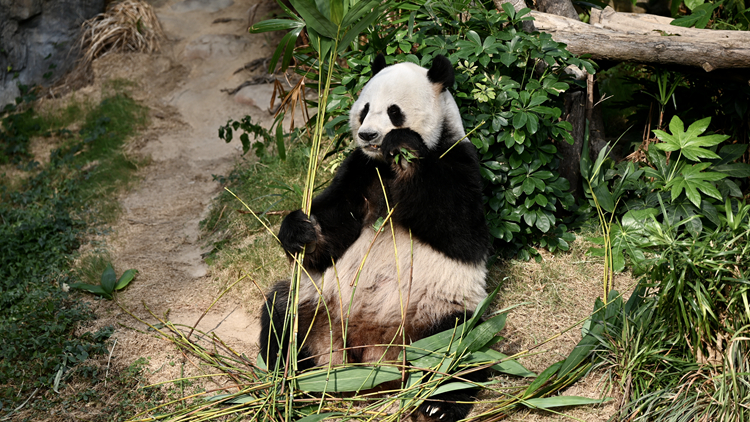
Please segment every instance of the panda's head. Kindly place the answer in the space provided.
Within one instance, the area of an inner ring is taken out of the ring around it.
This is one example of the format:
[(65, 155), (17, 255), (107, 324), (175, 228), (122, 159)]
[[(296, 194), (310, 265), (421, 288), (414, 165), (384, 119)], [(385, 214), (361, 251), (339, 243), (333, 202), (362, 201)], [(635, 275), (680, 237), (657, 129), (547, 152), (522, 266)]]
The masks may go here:
[(359, 98), (354, 104), (350, 113), (350, 124), (352, 134), (358, 145), (369, 157), (382, 159), (380, 146), (386, 134), (396, 128), (407, 128), (419, 134), (428, 149), (434, 149), (447, 132), (450, 137), (449, 141), (453, 143), (465, 135), (458, 108), (448, 89), (454, 83), (454, 73), (452, 65), (448, 59), (440, 55), (435, 57), (429, 70), (409, 62), (401, 63), (386, 67), (384, 57), (379, 54), (372, 65), (373, 76), (363, 89)]

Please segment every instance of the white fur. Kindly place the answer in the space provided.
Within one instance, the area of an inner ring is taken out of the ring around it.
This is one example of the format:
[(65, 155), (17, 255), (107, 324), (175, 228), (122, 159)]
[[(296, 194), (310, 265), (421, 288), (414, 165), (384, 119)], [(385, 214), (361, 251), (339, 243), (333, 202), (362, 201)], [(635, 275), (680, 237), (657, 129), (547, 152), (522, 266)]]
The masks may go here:
[[(427, 77), (427, 69), (409, 62), (405, 62), (386, 67), (374, 76), (364, 87), (358, 99), (354, 104), (350, 113), (350, 127), (354, 138), (365, 153), (374, 158), (381, 158), (381, 152), (363, 148), (368, 145), (357, 136), (360, 131), (375, 132), (379, 135), (370, 144), (379, 146), (386, 134), (395, 128), (388, 117), (387, 110), (390, 105), (398, 105), (405, 116), (404, 128), (408, 128), (418, 133), (422, 138), (426, 146), (431, 149), (437, 145), (445, 123), (457, 137), (456, 141), (466, 135), (464, 130), (459, 111), (454, 99), (448, 90), (443, 90), (441, 85), (432, 84)], [(364, 106), (369, 103), (369, 110), (364, 120), (360, 125), (360, 116)]]
[[(328, 268), (323, 275), (313, 275), (312, 279), (305, 277), (300, 284), (300, 301), (311, 300), (318, 303), (321, 292), (331, 318), (333, 328), (328, 328), (328, 316), (324, 307), (320, 306), (313, 329), (306, 343), (314, 350), (330, 350), (332, 342), (334, 351), (344, 346), (341, 331), (342, 322), (347, 320), (340, 315), (348, 315), (351, 321), (375, 322), (387, 332), (394, 331), (403, 319), (411, 327), (429, 327), (447, 315), (467, 309), (472, 312), (486, 296), (485, 287), (486, 267), (482, 264), (468, 264), (453, 260), (420, 241), (413, 239), (413, 247), (408, 231), (396, 226), (393, 236), (389, 225), (376, 237), (372, 227), (364, 228), (359, 238), (337, 262), (335, 267)], [(325, 364), (330, 360), (328, 355), (317, 357), (317, 364)], [(332, 363), (341, 363), (341, 353), (333, 353)], [(349, 334), (353, 337), (364, 334), (354, 332), (350, 325)], [(362, 260), (370, 252), (360, 272)], [(402, 338), (395, 338), (395, 342), (400, 343)], [(389, 340), (377, 339), (387, 344)], [(399, 251), (396, 259), (395, 249)]]

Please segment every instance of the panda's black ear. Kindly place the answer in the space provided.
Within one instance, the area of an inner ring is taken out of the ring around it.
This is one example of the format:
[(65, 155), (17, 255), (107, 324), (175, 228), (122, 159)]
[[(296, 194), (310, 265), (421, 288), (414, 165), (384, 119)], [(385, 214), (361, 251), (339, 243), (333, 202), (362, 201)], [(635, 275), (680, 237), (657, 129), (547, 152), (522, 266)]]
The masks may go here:
[(378, 73), (384, 68), (386, 67), (386, 61), (384, 56), (382, 53), (378, 53), (371, 66), (372, 72), (372, 76), (374, 76)]
[(449, 59), (441, 55), (436, 55), (433, 60), (432, 65), (427, 74), (429, 80), (433, 83), (442, 85), (441, 91), (446, 89), (452, 86), (455, 80), (454, 75), (454, 69)]

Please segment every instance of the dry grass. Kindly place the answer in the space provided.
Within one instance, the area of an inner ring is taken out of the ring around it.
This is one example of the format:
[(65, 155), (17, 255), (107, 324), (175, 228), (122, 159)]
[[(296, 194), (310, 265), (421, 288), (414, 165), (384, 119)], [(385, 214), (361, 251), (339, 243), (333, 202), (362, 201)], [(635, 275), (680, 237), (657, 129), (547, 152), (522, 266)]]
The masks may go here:
[(162, 27), (151, 6), (142, 0), (125, 0), (120, 2), (113, 3), (108, 7), (106, 12), (84, 22), (82, 26), (81, 47), (83, 52), (82, 63), (91, 63), (95, 59), (111, 52), (137, 52), (152, 53), (158, 51), (160, 47), (159, 40), (164, 36)]
[(58, 96), (71, 90), (80, 88), (89, 84), (93, 81), (93, 74), (91, 66), (94, 60), (110, 53), (123, 53), (132, 52), (151, 53), (160, 51), (160, 39), (164, 37), (164, 33), (160, 23), (152, 7), (143, 0), (124, 0), (110, 4), (105, 12), (83, 22), (79, 41), (81, 56), (75, 68), (53, 88), (48, 92), (52, 96)]
[[(510, 355), (526, 350), (532, 350), (517, 360), (530, 370), (539, 373), (554, 363), (567, 357), (581, 338), (581, 323), (592, 313), (595, 299), (602, 296), (602, 286), (603, 264), (600, 258), (587, 256), (586, 251), (593, 245), (584, 239), (585, 233), (571, 244), (571, 251), (551, 254), (541, 249), (542, 262), (525, 262), (513, 260), (493, 267), (490, 278), (497, 281), (507, 278), (499, 295), (498, 309), (522, 303), (527, 303), (510, 311), (503, 335), (506, 339), (499, 345), (502, 352)], [(556, 415), (551, 413), (522, 411), (510, 416), (509, 421), (542, 421), (546, 422), (576, 419), (586, 421), (605, 421), (616, 412), (619, 393), (617, 386), (612, 386), (603, 373), (594, 372), (561, 393), (563, 395), (572, 395), (595, 398), (605, 395), (616, 399), (606, 404), (561, 410), (565, 415)], [(627, 274), (615, 274), (615, 289), (628, 295), (634, 286), (635, 280)], [(544, 342), (561, 332), (560, 336), (549, 342)]]

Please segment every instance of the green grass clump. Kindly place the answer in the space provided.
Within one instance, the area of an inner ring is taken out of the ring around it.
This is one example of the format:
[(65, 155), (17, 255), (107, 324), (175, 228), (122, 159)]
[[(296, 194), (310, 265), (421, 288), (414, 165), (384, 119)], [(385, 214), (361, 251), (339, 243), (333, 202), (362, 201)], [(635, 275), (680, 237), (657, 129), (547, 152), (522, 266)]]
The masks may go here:
[[(42, 166), (33, 161), (24, 165), (22, 160), (33, 159), (27, 152), (12, 155), (24, 169), (19, 181), (0, 184), (0, 329), (0, 408), (12, 410), (38, 390), (43, 395), (51, 389), (57, 389), (71, 379), (77, 367), (91, 358), (107, 353), (107, 340), (112, 333), (111, 327), (94, 332), (81, 333), (79, 327), (95, 317), (87, 305), (68, 293), (67, 285), (79, 281), (79, 276), (70, 269), (83, 237), (101, 227), (103, 212), (112, 217), (113, 194), (132, 180), (137, 165), (122, 152), (122, 144), (145, 120), (145, 109), (123, 93), (116, 93), (90, 107), (77, 103), (54, 113), (38, 114), (30, 107), (21, 113), (9, 115), (3, 123), (2, 133), (8, 134), (7, 120), (33, 122), (34, 130), (25, 132), (29, 136), (40, 136), (52, 131), (69, 133), (51, 153), (49, 163)], [(80, 127), (75, 135), (67, 128), (74, 124)], [(27, 127), (26, 123), (12, 123), (11, 127)], [(54, 402), (63, 396), (52, 395), (48, 399)]]

